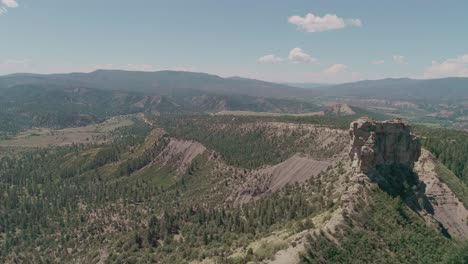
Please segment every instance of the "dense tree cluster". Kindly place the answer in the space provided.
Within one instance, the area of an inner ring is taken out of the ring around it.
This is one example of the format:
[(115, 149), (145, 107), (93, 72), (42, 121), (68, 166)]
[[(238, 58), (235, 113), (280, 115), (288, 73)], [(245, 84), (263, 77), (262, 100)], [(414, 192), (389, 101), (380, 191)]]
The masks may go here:
[[(116, 201), (124, 197), (138, 197), (151, 194), (154, 190), (148, 190), (148, 185), (137, 183), (133, 186), (127, 186), (112, 182), (104, 183), (103, 178), (104, 172), (98, 168), (118, 160), (120, 155), (129, 148), (142, 143), (149, 129), (140, 123), (128, 128), (121, 128), (113, 132), (117, 135), (112, 143), (106, 145), (84, 144), (33, 150), (17, 156), (5, 156), (0, 159), (0, 193), (2, 197), (0, 201), (0, 232), (4, 238), (2, 252), (7, 252), (17, 244), (33, 242), (41, 236), (54, 230), (58, 230), (75, 225), (78, 217), (73, 215), (79, 210), (80, 203), (90, 203), (97, 204), (106, 202), (110, 200)], [(135, 134), (134, 128), (140, 131)]]
[(338, 244), (332, 240), (323, 232), (319, 232), (308, 238), (309, 242), (306, 253), (302, 257), (302, 263), (468, 263), (468, 243), (457, 245), (454, 241), (441, 236), (434, 230), (428, 227), (426, 223), (407, 207), (400, 197), (392, 198), (381, 190), (376, 190), (372, 196), (372, 200), (362, 201), (357, 206), (357, 213), (345, 216), (347, 224), (338, 227), (336, 232)]
[(468, 133), (463, 131), (450, 130), (446, 129), (421, 129), (420, 133), (424, 136), (423, 143), (424, 147), (434, 154), (434, 155), (458, 177), (466, 184), (468, 184)]

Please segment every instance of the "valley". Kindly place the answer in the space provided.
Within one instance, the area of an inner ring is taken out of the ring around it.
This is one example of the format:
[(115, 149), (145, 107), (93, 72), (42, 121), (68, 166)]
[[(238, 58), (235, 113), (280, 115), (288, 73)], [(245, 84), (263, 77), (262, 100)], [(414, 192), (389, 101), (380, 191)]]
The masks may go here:
[(468, 264), (468, 33), (468, 1), (306, 1), (302, 0), (282, 1), (113, 1), (109, 0), (55, 1), (0, 0), (0, 209), (0, 264), (379, 264)]
[(430, 79), (415, 79), (403, 78), (375, 80), (368, 80), (321, 87), (318, 87), (314, 90), (322, 101), (326, 101), (331, 100), (332, 103), (344, 103), (363, 108), (393, 117), (398, 117), (410, 120), (414, 123), (430, 126), (452, 128), (466, 131), (468, 127), (466, 122), (467, 104), (468, 96), (466, 92), (467, 82), (467, 78), (454, 78)]
[[(384, 99), (365, 96), (354, 98), (340, 92), (331, 98), (323, 89), (342, 89), (333, 86), (305, 90), (242, 78), (224, 78), (203, 74), (176, 72), (143, 73), (116, 71), (98, 71), (88, 74), (40, 75), (17, 75), (0, 77), (0, 98), (4, 103), (0, 109), (0, 188), (1, 198), (0, 258), (6, 263), (266, 263), (371, 263), (424, 263), (436, 259), (444, 263), (459, 263), (467, 258), (468, 155), (464, 155), (468, 136), (463, 130), (463, 119), (452, 123), (464, 110), (429, 115), (445, 104), (432, 105), (394, 96)], [(414, 131), (401, 119), (381, 123), (377, 120), (404, 118), (415, 123)], [(124, 85), (131, 78), (133, 90)], [(231, 85), (245, 88), (233, 90), (227, 89)], [(187, 80), (194, 82), (192, 86), (184, 86)], [(367, 154), (356, 160), (363, 150)], [(108, 79), (115, 79), (112, 88)]]
[(102, 123), (89, 125), (88, 126), (59, 129), (41, 128), (34, 128), (26, 130), (8, 139), (0, 140), (0, 147), (9, 147), (22, 148), (27, 147), (32, 148), (54, 146), (61, 146), (74, 144), (93, 143), (104, 143), (109, 136), (109, 133), (118, 128), (131, 125), (134, 123), (131, 116), (118, 116), (111, 118)]

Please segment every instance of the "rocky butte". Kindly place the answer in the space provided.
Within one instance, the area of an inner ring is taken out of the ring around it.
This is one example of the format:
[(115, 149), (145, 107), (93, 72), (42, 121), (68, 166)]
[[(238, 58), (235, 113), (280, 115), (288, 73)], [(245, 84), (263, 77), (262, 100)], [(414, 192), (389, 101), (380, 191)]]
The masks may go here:
[(405, 164), (411, 166), (417, 161), (421, 153), (421, 145), (419, 139), (411, 131), (411, 126), (400, 119), (395, 119), (381, 122), (369, 117), (363, 117), (351, 123), (349, 132), (351, 137), (351, 149), (349, 154), (353, 165), (353, 169), (358, 173), (368, 173), (372, 171), (379, 165)]
[[(365, 185), (371, 186), (370, 177), (378, 176), (376, 169), (381, 165), (408, 165), (418, 178), (413, 189), (413, 196), (407, 196), (405, 200), (415, 212), (429, 223), (436, 224), (440, 229), (448, 232), (450, 236), (463, 240), (468, 240), (468, 211), (464, 204), (438, 176), (437, 169), (438, 164), (435, 158), (426, 150), (421, 150), (420, 139), (411, 132), (411, 126), (400, 119), (395, 119), (381, 122), (369, 117), (363, 117), (351, 123), (349, 131), (351, 139), (351, 148), (349, 154), (352, 162), (353, 172), (352, 180), (357, 183), (341, 197), (349, 212), (353, 205), (353, 197), (363, 192)], [(394, 175), (398, 178), (406, 175)], [(421, 205), (419, 200), (424, 201)]]

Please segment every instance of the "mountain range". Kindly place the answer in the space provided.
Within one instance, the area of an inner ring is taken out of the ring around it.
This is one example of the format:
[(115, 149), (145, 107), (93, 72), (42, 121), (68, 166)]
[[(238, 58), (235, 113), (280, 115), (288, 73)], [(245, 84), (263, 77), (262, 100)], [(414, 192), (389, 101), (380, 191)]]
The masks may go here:
[(189, 93), (210, 93), (222, 95), (242, 95), (254, 97), (308, 99), (321, 95), (328, 96), (348, 96), (371, 97), (394, 99), (468, 99), (468, 78), (454, 77), (450, 78), (421, 80), (405, 78), (395, 79), (368, 80), (339, 84), (306, 84), (294, 83), (280, 84), (239, 77), (224, 78), (214, 75), (203, 73), (172, 71), (142, 72), (115, 70), (98, 70), (88, 73), (50, 74), (46, 75), (34, 74), (13, 74), (0, 77), (0, 88), (22, 85), (45, 85), (92, 88), (117, 91), (153, 93), (164, 95), (179, 95)]
[(406, 78), (394, 79), (368, 80), (341, 84), (317, 88), (325, 95), (332, 96), (350, 96), (372, 98), (378, 98), (398, 100), (438, 100), (442, 99), (453, 100), (464, 100), (468, 99), (468, 78), (451, 77), (451, 78), (418, 80)]
[[(140, 112), (164, 113), (189, 112), (210, 113), (222, 111), (246, 111), (284, 113), (332, 112), (329, 105), (335, 101), (365, 108), (369, 111), (415, 119), (426, 119), (432, 115), (430, 122), (445, 122), (444, 125), (452, 125), (439, 118), (451, 118), (462, 128), (467, 125), (463, 123), (468, 113), (468, 78), (451, 78), (428, 80), (398, 79), (387, 79), (330, 85), (311, 88), (299, 88), (286, 85), (239, 77), (224, 78), (204, 73), (174, 71), (140, 72), (116, 70), (98, 70), (89, 73), (49, 74), (13, 74), (0, 77), (0, 96), (1, 130), (14, 131), (33, 126), (41, 126), (80, 125), (91, 122), (99, 122), (111, 116)], [(386, 108), (375, 108), (383, 103)], [(409, 112), (408, 105), (413, 109)]]

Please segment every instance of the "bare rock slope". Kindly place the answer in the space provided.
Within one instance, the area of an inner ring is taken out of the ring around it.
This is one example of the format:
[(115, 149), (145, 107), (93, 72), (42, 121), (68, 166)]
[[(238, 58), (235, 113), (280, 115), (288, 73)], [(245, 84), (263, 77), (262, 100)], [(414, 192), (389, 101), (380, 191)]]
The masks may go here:
[(425, 193), (429, 200), (433, 209), (433, 217), (438, 221), (446, 228), (450, 235), (460, 239), (468, 239), (468, 211), (463, 204), (450, 189), (448, 186), (437, 177), (436, 166), (436, 162), (433, 156), (427, 150), (423, 150), (421, 157), (415, 166), (415, 171), (418, 173), (420, 181), (425, 185)]
[(319, 161), (302, 154), (297, 154), (281, 163), (261, 169), (252, 171), (248, 174), (244, 181), (234, 193), (234, 195), (229, 199), (235, 199), (235, 204), (242, 204), (261, 197), (266, 194), (278, 191), (279, 190), (288, 184), (300, 183), (304, 182), (312, 177), (316, 177), (321, 172), (331, 165), (332, 163), (328, 161)]
[(332, 114), (340, 116), (348, 116), (356, 114), (353, 110), (348, 104), (336, 103), (331, 103), (333, 104), (329, 104), (328, 108), (325, 112), (328, 114)]

